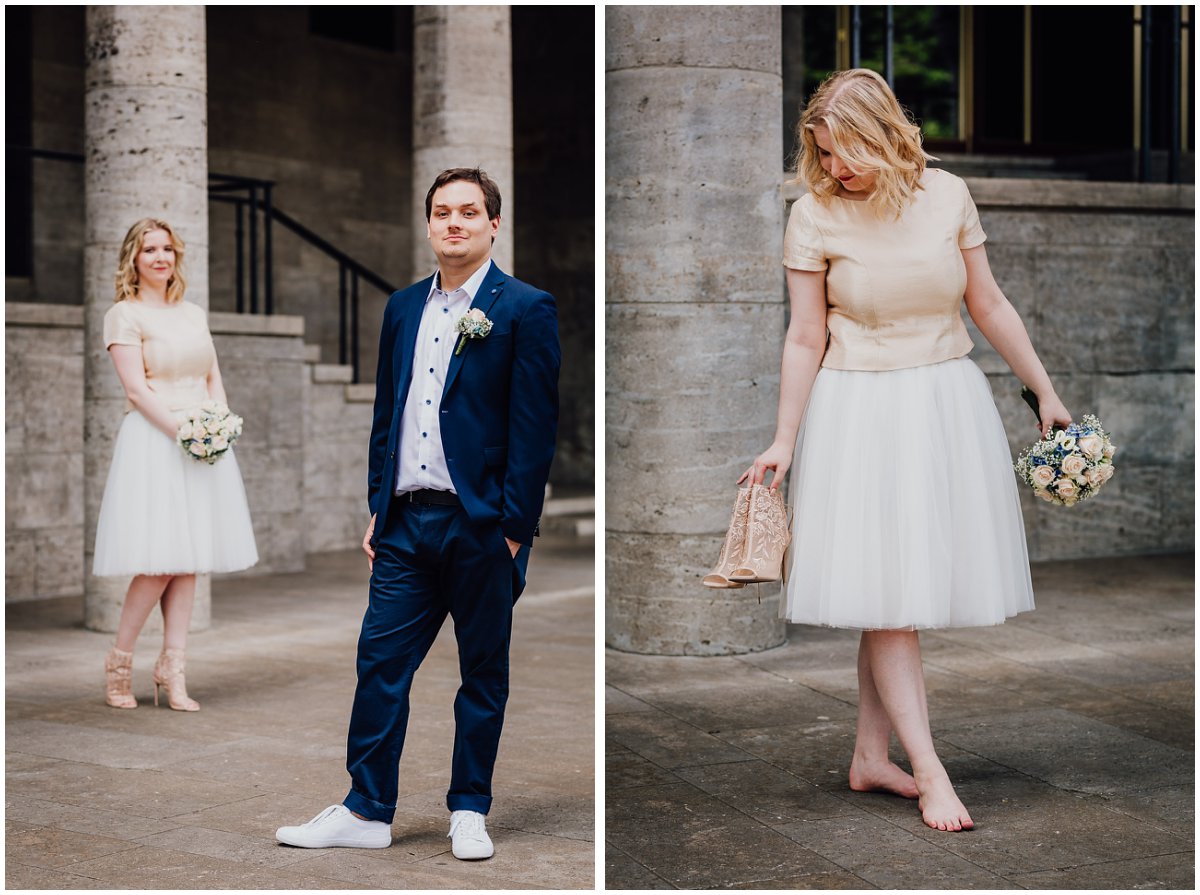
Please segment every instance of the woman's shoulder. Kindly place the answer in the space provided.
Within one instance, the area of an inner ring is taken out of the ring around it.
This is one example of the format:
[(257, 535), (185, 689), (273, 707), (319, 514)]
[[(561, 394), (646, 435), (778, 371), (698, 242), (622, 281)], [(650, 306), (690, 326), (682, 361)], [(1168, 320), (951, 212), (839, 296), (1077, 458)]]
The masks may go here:
[(960, 195), (967, 190), (966, 182), (960, 177), (944, 169), (927, 167), (922, 174), (920, 182), (924, 191), (934, 195)]
[(789, 220), (800, 220), (811, 225), (815, 224), (817, 219), (821, 214), (824, 206), (811, 191), (806, 191), (793, 202), (789, 210)]
[(115, 344), (140, 345), (144, 330), (143, 322), (133, 307), (135, 303), (128, 300), (122, 300), (114, 303), (105, 313), (102, 329), (105, 347)]
[(202, 321), (207, 321), (208, 315), (207, 310), (192, 302), (181, 299), (179, 303), (184, 313), (197, 320)]
[(135, 303), (127, 299), (115, 302), (106, 312), (104, 319), (106, 324), (110, 322), (133, 323), (136, 319), (136, 312), (133, 307)]

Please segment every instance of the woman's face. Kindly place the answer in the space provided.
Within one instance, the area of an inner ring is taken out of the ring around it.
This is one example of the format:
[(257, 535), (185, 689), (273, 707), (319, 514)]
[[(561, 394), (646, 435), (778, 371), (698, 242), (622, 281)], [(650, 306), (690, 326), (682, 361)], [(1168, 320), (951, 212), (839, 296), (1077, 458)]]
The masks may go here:
[(135, 264), (139, 285), (164, 289), (175, 271), (175, 257), (174, 248), (169, 234), (163, 230), (151, 230), (146, 233), (135, 259)]
[(834, 153), (832, 140), (827, 127), (819, 125), (813, 128), (813, 133), (818, 149), (819, 160), (822, 168), (838, 181), (845, 191), (853, 193), (868, 193), (874, 188), (876, 175), (868, 172), (858, 173)]

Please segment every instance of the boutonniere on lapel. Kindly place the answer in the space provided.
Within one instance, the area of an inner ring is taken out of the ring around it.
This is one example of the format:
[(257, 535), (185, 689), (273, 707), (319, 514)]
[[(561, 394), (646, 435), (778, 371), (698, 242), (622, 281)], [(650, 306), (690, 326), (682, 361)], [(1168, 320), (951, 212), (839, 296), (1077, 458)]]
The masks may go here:
[(490, 333), (493, 324), (479, 308), (471, 308), (466, 314), (458, 319), (455, 326), (457, 331), (461, 334), (455, 353), (456, 357), (460, 353), (468, 339), (483, 339)]

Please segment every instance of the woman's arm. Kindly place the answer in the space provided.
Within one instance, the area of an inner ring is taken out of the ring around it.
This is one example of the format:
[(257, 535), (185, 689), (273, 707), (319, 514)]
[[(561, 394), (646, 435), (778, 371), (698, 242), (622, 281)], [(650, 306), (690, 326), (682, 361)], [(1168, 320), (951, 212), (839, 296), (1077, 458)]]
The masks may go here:
[(135, 409), (154, 426), (175, 440), (179, 425), (174, 415), (157, 395), (151, 390), (146, 382), (142, 350), (141, 345), (113, 344), (108, 348), (126, 396)]
[(209, 398), (220, 402), (226, 405), (228, 404), (225, 390), (224, 389), (216, 355), (214, 353), (212, 366), (206, 379), (207, 391)]
[(1040, 413), (1040, 423), (1038, 427), (1044, 437), (1055, 424), (1064, 427), (1070, 424), (1071, 416), (1057, 395), (1045, 370), (1033, 347), (1025, 327), (1018, 314), (994, 280), (983, 244), (962, 251), (967, 273), (965, 299), (968, 312), (978, 328), (1005, 361), (1016, 376), (1037, 395)]
[(797, 437), (811, 389), (826, 349), (826, 316), (825, 271), (803, 271), (788, 268), (787, 281), (791, 306), (791, 316), (785, 340), (781, 368), (780, 392), (775, 439), (771, 445), (738, 480), (739, 485), (749, 478), (755, 483), (762, 483), (767, 469), (774, 469), (771, 488), (779, 487), (792, 462)]

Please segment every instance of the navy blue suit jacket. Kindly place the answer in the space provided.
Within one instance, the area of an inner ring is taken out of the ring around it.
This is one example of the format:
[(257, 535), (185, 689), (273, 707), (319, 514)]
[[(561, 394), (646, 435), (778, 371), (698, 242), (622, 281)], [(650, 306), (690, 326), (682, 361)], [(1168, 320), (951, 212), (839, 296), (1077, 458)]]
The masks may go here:
[[(555, 444), (558, 413), (557, 385), (561, 354), (558, 338), (555, 302), (551, 295), (505, 274), (493, 262), (470, 307), (479, 309), (494, 323), (491, 332), (483, 339), (469, 339), (450, 361), (439, 409), (440, 432), (450, 477), (466, 513), (473, 522), (497, 521), (506, 537), (530, 546), (539, 520)], [(412, 378), (412, 365), (419, 326), (433, 280), (432, 276), (392, 295), (385, 309), (380, 341), (373, 421), (369, 453), (368, 504), (376, 519), (372, 544), (376, 544), (383, 531), (397, 473), (401, 419)]]

